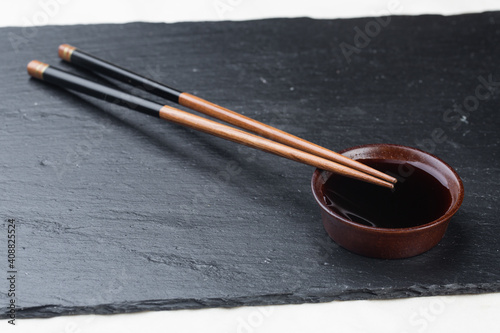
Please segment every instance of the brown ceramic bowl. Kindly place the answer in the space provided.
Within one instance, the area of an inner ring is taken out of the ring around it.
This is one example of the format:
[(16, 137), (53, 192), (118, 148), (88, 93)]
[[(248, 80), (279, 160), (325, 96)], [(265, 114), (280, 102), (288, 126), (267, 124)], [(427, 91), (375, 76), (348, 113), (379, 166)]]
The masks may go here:
[(318, 169), (314, 172), (311, 183), (314, 196), (321, 208), (323, 225), (331, 238), (342, 247), (360, 255), (377, 258), (391, 259), (412, 257), (427, 251), (439, 243), (444, 235), (451, 217), (455, 214), (462, 202), (464, 194), (464, 189), (460, 177), (451, 167), (440, 159), (426, 152), (410, 147), (388, 144), (373, 144), (350, 148), (340, 153), (352, 159), (381, 159), (424, 163), (427, 168), (432, 168), (432, 175), (438, 175), (441, 182), (445, 182), (451, 196), (451, 201), (445, 213), (435, 220), (425, 224), (406, 228), (383, 228), (363, 225), (352, 221), (340, 215), (328, 207), (322, 192), (324, 184), (330, 176), (330, 172)]

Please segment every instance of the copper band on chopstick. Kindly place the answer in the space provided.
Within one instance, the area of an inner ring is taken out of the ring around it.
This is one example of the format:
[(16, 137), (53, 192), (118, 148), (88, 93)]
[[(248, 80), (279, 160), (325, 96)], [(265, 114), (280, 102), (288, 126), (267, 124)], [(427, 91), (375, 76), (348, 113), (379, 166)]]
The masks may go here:
[(27, 69), (29, 75), (33, 77), (38, 79), (43, 80), (43, 75), (45, 71), (49, 66), (49, 65), (36, 60), (29, 63)]
[(59, 57), (64, 60), (69, 62), (71, 61), (71, 57), (76, 48), (67, 44), (63, 44), (59, 46), (58, 51)]

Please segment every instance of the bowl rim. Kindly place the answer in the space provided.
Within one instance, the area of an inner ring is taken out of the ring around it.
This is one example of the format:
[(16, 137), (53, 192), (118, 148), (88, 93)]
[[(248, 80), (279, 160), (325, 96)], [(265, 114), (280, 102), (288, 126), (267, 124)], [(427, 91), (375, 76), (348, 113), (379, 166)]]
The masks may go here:
[(338, 220), (352, 227), (368, 231), (390, 234), (397, 234), (408, 233), (425, 230), (434, 227), (447, 221), (455, 214), (463, 202), (464, 194), (464, 187), (461, 179), (456, 171), (448, 164), (438, 157), (432, 154), (417, 148), (396, 144), (391, 144), (381, 143), (379, 144), (371, 144), (359, 145), (344, 149), (339, 152), (341, 154), (350, 151), (362, 148), (383, 147), (392, 147), (413, 150), (429, 156), (440, 162), (448, 168), (456, 179), (459, 185), (458, 187), (459, 191), (457, 200), (443, 215), (436, 219), (427, 223), (417, 226), (402, 228), (383, 228), (363, 225), (352, 221), (344, 217), (339, 215), (326, 206), (326, 205), (315, 191), (315, 183), (321, 174), (328, 171), (317, 168), (314, 172), (311, 181), (311, 188), (315, 199), (322, 209), (322, 210)]

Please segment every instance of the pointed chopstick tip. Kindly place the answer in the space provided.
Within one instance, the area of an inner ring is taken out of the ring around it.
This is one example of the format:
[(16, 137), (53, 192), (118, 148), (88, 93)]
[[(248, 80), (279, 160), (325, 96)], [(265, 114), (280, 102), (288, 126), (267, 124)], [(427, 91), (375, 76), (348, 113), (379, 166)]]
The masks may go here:
[[(392, 190), (394, 189), (395, 185), (392, 183), (370, 175), (366, 174), (361, 174), (363, 175), (356, 177), (352, 177), (359, 180), (367, 182), (372, 184), (388, 188)], [(346, 174), (346, 176), (351, 177), (353, 176), (350, 176)]]

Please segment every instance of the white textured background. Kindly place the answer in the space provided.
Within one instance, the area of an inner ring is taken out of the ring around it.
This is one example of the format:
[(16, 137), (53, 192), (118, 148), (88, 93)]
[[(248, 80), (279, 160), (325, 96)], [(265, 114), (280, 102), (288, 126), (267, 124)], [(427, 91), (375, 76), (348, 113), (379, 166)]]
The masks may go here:
[[(17, 319), (15, 328), (4, 321), (0, 321), (0, 332), (49, 332), (53, 333), (114, 332), (224, 332), (247, 333), (280, 332), (395, 332), (399, 333), (450, 332), (500, 332), (500, 294), (413, 298), (408, 299), (381, 301), (351, 301), (316, 304), (291, 305), (226, 309), (184, 310), (101, 316), (69, 316), (46, 319)], [(448, 15), (496, 10), (500, 10), (500, 0), (411, 1), (403, 0), (330, 1), (326, 0), (289, 1), (279, 0), (180, 0), (176, 1), (144, 0), (3, 0), (0, 4), (0, 26), (21, 26), (74, 24), (119, 23), (138, 21), (157, 22), (244, 20), (277, 17), (341, 18), (384, 15), (390, 14), (392, 8), (398, 8), (396, 14), (412, 15), (429, 14), (439, 14)]]
[(393, 3), (400, 4), (403, 14), (416, 15), (424, 13), (429, 14), (442, 14), (447, 15), (495, 10), (500, 9), (500, 0), (452, 0), (442, 1), (422, 0), (418, 1), (398, 0), (353, 0), (349, 1), (329, 0), (220, 0), (112, 0), (2, 0), (0, 7), (0, 26), (15, 26), (57, 24), (66, 24), (121, 23), (135, 21), (162, 22), (236, 20), (244, 20), (277, 17), (296, 17), (307, 16), (315, 18), (338, 18), (372, 16), (379, 15), (390, 8)]

